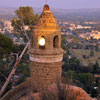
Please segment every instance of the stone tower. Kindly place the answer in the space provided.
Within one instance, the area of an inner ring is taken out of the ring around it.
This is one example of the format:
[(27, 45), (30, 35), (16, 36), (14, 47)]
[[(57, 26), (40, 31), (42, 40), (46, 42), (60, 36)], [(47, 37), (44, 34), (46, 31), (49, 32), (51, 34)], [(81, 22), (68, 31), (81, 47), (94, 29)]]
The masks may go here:
[(31, 79), (31, 84), (33, 89), (37, 89), (39, 90), (41, 88), (46, 88), (52, 84), (56, 82), (57, 79), (61, 79), (62, 67), (63, 49), (62, 51), (61, 44), (61, 34), (59, 26), (57, 24), (56, 20), (50, 10), (48, 5), (46, 4), (44, 7), (42, 14), (41, 14), (37, 23), (34, 27), (32, 39), (32, 45), (30, 49), (30, 63)]

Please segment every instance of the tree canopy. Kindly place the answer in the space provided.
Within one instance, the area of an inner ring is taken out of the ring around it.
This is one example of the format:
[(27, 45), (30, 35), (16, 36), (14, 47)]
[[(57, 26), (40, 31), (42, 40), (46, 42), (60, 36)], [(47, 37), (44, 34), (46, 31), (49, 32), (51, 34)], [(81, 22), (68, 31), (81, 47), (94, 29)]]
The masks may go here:
[(12, 26), (14, 27), (14, 31), (17, 33), (23, 33), (21, 34), (25, 33), (24, 30), (28, 31), (27, 32), (27, 33), (31, 33), (32, 31), (33, 25), (36, 24), (38, 18), (38, 14), (34, 14), (34, 12), (32, 8), (33, 7), (27, 7), (29, 6), (25, 7), (19, 7), (15, 12), (17, 17), (13, 18), (12, 21)]
[(2, 58), (5, 54), (9, 54), (12, 50), (13, 46), (13, 41), (9, 38), (4, 35), (0, 34), (0, 58)]

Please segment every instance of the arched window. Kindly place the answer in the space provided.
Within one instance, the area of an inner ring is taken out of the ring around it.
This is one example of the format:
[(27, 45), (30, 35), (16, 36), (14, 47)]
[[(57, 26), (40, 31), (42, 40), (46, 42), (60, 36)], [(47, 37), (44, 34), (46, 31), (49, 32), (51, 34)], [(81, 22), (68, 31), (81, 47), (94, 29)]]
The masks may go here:
[(38, 42), (39, 46), (40, 49), (44, 49), (45, 47), (45, 38), (46, 37), (42, 36), (38, 38)]
[(53, 40), (53, 46), (54, 48), (58, 48), (59, 41), (58, 36), (55, 36)]

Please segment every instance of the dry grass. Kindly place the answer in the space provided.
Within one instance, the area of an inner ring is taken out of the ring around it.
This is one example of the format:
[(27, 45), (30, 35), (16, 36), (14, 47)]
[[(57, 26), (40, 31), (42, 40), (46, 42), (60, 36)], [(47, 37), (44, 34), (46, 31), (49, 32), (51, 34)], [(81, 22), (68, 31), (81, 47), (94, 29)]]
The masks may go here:
[(70, 86), (71, 85), (61, 84), (59, 83), (61, 82), (57, 82), (56, 85), (56, 93), (53, 92), (47, 89), (43, 90), (41, 93), (41, 100), (76, 100), (76, 98), (79, 94), (79, 91), (78, 93), (74, 93)]
[(99, 64), (100, 66), (100, 59), (97, 58), (100, 57), (100, 52), (98, 51), (94, 51), (94, 57), (85, 58), (84, 60), (83, 55), (89, 56), (91, 51), (92, 50), (87, 50), (75, 49), (71, 49), (70, 52), (76, 56), (74, 57), (77, 57), (80, 61), (80, 62), (86, 66), (88, 66), (89, 63), (93, 63), (93, 64), (97, 61)]

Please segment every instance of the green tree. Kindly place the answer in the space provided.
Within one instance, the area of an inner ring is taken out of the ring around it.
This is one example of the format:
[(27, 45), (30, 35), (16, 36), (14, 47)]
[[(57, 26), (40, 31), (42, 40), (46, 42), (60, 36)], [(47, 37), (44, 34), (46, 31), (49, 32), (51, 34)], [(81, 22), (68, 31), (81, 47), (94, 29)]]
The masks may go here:
[(93, 81), (93, 75), (89, 73), (80, 73), (79, 72), (78, 77), (81, 83), (82, 82), (83, 84), (87, 84)]
[(17, 52), (21, 53), (25, 46), (24, 45), (20, 45), (14, 44), (13, 47), (12, 52), (15, 53), (19, 53)]
[(70, 79), (74, 79), (73, 78), (75, 74), (76, 73), (72, 70), (70, 70), (66, 72), (66, 77)]
[(93, 74), (95, 74), (99, 68), (99, 65), (97, 61), (96, 62), (93, 67)]
[(90, 57), (94, 57), (94, 52), (95, 51), (91, 50), (90, 55)]
[(64, 35), (62, 35), (62, 41), (61, 45), (64, 50), (67, 50), (66, 43), (67, 43), (66, 38), (66, 36)]
[(79, 81), (83, 84), (84, 89), (89, 93), (91, 93), (91, 92), (93, 85), (93, 75), (90, 73), (79, 73), (77, 77)]
[(13, 45), (13, 41), (9, 38), (4, 35), (0, 34), (0, 58), (3, 58), (4, 56), (4, 55), (8, 54), (12, 51)]
[(33, 25), (36, 24), (38, 18), (38, 14), (34, 14), (34, 12), (32, 8), (33, 7), (27, 7), (29, 6), (25, 7), (20, 7), (15, 11), (17, 18), (13, 18), (12, 21), (12, 26), (13, 26), (16, 33), (23, 33), (21, 34), (25, 33), (26, 30), (27, 33), (29, 37), (32, 31)]

